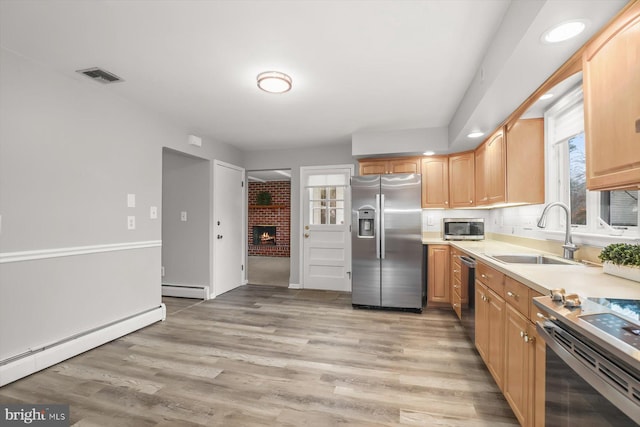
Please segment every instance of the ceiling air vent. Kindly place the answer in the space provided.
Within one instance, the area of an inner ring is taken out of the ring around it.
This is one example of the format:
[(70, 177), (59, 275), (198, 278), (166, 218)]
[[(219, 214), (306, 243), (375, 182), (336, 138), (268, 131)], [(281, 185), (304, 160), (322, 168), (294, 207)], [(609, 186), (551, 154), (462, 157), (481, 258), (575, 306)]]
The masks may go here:
[(124, 81), (124, 80), (114, 74), (101, 69), (96, 67), (82, 70), (77, 70), (76, 72), (83, 74), (101, 83), (106, 84)]

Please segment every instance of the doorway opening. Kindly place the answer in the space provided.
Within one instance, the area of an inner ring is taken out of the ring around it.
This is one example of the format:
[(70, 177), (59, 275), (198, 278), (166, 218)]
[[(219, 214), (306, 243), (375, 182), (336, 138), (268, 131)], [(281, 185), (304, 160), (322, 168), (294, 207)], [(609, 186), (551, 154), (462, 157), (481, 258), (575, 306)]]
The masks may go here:
[(247, 172), (248, 212), (247, 246), (248, 250), (247, 275), (248, 284), (283, 286), (289, 287), (290, 269), (291, 189), (291, 169), (279, 169), (277, 170), (253, 170)]

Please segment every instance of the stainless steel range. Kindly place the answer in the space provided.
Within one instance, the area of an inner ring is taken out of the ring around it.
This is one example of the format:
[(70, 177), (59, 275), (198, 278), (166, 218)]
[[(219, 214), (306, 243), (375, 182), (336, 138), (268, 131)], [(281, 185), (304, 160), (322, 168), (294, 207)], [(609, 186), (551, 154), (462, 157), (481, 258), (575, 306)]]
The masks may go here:
[(587, 298), (582, 300), (576, 295), (565, 295), (563, 290), (553, 290), (551, 296), (534, 298), (535, 305), (551, 314), (537, 323), (537, 331), (547, 344), (546, 361), (546, 385), (545, 424), (551, 426), (613, 426), (640, 426), (640, 300), (630, 300), (606, 298)]

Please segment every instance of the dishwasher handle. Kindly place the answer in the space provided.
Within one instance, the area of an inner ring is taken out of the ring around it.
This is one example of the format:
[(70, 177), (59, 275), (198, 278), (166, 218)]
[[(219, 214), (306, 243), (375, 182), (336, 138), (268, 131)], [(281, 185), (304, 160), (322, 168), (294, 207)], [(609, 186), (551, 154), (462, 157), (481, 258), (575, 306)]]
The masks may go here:
[(467, 256), (459, 256), (460, 259), (462, 263), (466, 265), (467, 267), (474, 268), (476, 267), (476, 263), (475, 259), (472, 258)]

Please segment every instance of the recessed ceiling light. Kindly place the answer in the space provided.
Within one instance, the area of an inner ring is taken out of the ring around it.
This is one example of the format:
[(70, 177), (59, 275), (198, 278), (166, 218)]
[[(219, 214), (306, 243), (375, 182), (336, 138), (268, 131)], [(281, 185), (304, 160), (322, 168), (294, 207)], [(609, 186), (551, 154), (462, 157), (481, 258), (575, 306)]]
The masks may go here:
[(541, 96), (540, 96), (539, 100), (546, 100), (552, 98), (554, 95), (550, 93), (547, 93), (545, 94)]
[(582, 20), (573, 20), (561, 23), (545, 31), (542, 36), (542, 41), (546, 43), (558, 43), (575, 37), (584, 31), (586, 27), (586, 21)]
[(480, 137), (484, 135), (484, 133), (479, 131), (475, 131), (468, 134), (467, 137), (472, 138), (476, 138)]
[(282, 93), (286, 92), (290, 90), (292, 86), (292, 81), (291, 77), (286, 74), (280, 72), (274, 71), (269, 71), (261, 73), (257, 76), (257, 84), (260, 89), (267, 92), (272, 93)]
[(425, 151), (423, 154), (423, 155), (428, 156), (432, 156), (436, 153), (434, 151), (428, 150), (430, 151)]

